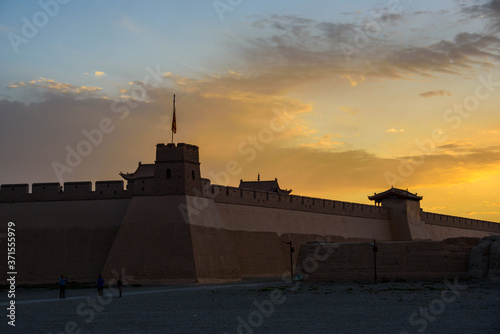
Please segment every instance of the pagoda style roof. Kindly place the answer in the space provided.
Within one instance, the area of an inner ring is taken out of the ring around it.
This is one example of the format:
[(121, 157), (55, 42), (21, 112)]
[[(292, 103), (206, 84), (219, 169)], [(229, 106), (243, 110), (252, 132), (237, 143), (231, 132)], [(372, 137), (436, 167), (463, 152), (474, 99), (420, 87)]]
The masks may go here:
[(385, 199), (405, 199), (409, 200), (418, 201), (422, 200), (423, 196), (417, 196), (417, 193), (414, 194), (408, 191), (407, 189), (405, 190), (397, 188), (392, 187), (388, 190), (380, 193), (376, 193), (372, 196), (368, 196), (369, 199), (374, 201), (378, 203)]
[(280, 188), (276, 177), (275, 180), (269, 181), (259, 181), (261, 180), (253, 181), (246, 181), (240, 180), (239, 188), (244, 189), (261, 191), (268, 192), (273, 192), (277, 193), (281, 195), (287, 195), (291, 193), (292, 189), (286, 190), (288, 189), (282, 189)]
[(132, 173), (118, 173), (126, 180), (133, 180), (137, 179), (150, 178), (154, 177), (154, 164), (142, 164), (140, 161), (138, 167), (136, 171)]

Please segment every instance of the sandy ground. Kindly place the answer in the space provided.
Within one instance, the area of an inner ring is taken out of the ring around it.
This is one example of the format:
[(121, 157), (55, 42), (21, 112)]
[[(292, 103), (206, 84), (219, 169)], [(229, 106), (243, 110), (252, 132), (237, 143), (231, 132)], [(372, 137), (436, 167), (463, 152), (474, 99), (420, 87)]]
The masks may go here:
[(105, 289), (105, 296), (98, 299), (96, 289), (67, 289), (66, 299), (58, 299), (58, 290), (36, 289), (17, 289), (16, 294), (16, 310), (15, 327), (8, 325), (7, 291), (2, 289), (0, 303), (3, 314), (0, 326), (0, 333), (337, 333), (500, 333), (500, 284), (476, 281), (458, 281), (446, 283), (442, 281), (391, 281), (377, 284), (356, 282), (316, 283), (299, 282), (292, 285), (274, 281), (251, 281), (234, 284), (175, 286), (157, 286), (125, 287), (123, 297), (119, 298), (111, 294), (115, 290)]

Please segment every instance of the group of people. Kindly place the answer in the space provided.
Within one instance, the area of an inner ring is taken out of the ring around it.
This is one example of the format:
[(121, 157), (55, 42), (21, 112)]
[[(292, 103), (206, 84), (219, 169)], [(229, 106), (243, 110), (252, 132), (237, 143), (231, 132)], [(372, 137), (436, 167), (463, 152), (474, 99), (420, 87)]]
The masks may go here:
[[(68, 278), (63, 275), (61, 275), (59, 280), (60, 294), (60, 299), (65, 298), (65, 295), (66, 285), (68, 281)], [(97, 280), (97, 286), (98, 296), (103, 296), (104, 284), (105, 280), (103, 279), (101, 275), (100, 274)], [(122, 293), (123, 283), (121, 277), (117, 280), (117, 281), (116, 285), (119, 292), (119, 297), (121, 298), (122, 297)]]

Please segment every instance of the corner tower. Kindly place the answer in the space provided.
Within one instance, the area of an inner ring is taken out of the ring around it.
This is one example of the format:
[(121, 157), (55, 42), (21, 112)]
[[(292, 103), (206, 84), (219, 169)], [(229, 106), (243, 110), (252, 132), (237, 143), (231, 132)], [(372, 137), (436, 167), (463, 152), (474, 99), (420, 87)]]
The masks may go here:
[(391, 234), (394, 241), (407, 241), (420, 239), (425, 240), (430, 239), (426, 229), (425, 224), (421, 218), (421, 214), (420, 201), (423, 197), (405, 190), (392, 187), (390, 189), (384, 192), (369, 196), (369, 199), (375, 201), (376, 204), (380, 204), (389, 209)]
[(198, 146), (181, 143), (176, 144), (170, 143), (168, 144), (157, 144), (156, 151), (156, 160), (154, 166), (154, 193), (164, 195), (199, 195), (201, 192), (201, 181), (199, 155), (199, 150)]

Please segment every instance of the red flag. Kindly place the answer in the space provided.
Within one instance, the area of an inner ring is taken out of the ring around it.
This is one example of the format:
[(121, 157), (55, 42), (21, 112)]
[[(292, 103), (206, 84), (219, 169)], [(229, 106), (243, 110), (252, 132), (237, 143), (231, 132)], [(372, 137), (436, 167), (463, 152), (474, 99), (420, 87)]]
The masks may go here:
[(175, 105), (175, 95), (174, 93), (173, 106), (173, 112), (172, 127), (171, 129), (173, 133), (176, 133), (176, 122)]

